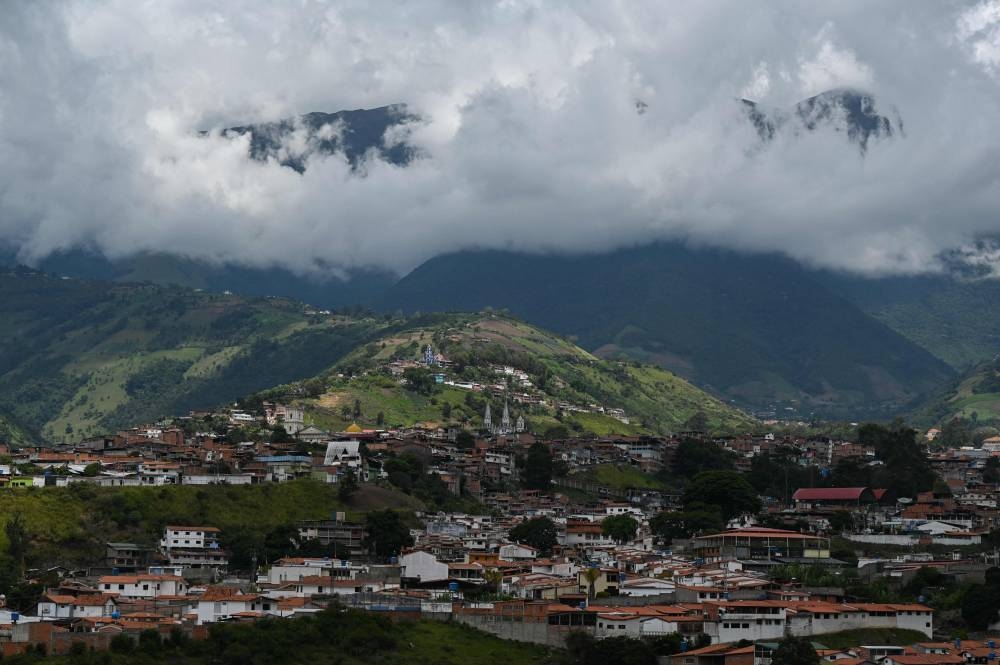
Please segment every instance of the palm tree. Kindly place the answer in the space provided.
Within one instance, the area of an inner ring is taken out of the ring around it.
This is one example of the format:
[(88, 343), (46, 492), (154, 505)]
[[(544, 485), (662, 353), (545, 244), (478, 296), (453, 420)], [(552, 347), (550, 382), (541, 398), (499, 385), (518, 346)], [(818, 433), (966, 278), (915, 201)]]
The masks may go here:
[(584, 572), (584, 577), (588, 583), (588, 603), (593, 602), (595, 595), (595, 584), (601, 573), (599, 569), (595, 567), (589, 567)]
[(498, 595), (501, 593), (501, 585), (503, 580), (503, 576), (502, 572), (495, 568), (484, 571), (484, 579), (486, 583), (492, 586)]

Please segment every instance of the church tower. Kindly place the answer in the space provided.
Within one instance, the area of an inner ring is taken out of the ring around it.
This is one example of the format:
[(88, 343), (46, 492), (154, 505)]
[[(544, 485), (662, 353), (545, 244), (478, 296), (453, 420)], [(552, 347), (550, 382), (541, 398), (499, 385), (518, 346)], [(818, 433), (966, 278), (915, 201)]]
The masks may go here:
[(512, 431), (510, 417), (507, 400), (505, 398), (504, 408), (502, 414), (500, 425), (500, 431), (504, 434), (508, 434)]
[(492, 423), (491, 412), (489, 403), (487, 403), (485, 409), (483, 420), (483, 430), (488, 431), (492, 431)]

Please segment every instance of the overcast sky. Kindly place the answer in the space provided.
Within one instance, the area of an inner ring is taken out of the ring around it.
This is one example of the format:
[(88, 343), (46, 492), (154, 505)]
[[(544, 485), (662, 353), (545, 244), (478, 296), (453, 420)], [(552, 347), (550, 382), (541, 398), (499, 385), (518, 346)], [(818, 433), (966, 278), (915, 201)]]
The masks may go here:
[[(401, 5), (379, 2), (57, 1), (5, 2), (0, 23), (0, 239), (20, 248), (22, 260), (36, 259), (58, 249), (88, 246), (114, 257), (152, 249), (212, 260), (309, 270), (317, 261), (340, 268), (374, 265), (405, 271), (437, 253), (474, 246), (550, 251), (588, 251), (673, 238), (739, 249), (780, 251), (811, 264), (875, 273), (933, 271), (937, 254), (1000, 228), (1000, 2), (677, 2), (417, 2)], [(359, 177), (339, 157), (313, 158), (303, 175), (274, 163), (250, 162), (244, 140), (198, 136), (198, 130), (287, 117), (306, 112), (375, 107), (402, 102), (424, 119), (408, 129), (425, 156), (405, 168), (372, 161)], [(745, 96), (777, 109), (839, 85), (872, 92), (881, 111), (897, 110), (906, 134), (871, 144), (865, 156), (835, 131), (784, 134), (763, 149), (736, 100)]]

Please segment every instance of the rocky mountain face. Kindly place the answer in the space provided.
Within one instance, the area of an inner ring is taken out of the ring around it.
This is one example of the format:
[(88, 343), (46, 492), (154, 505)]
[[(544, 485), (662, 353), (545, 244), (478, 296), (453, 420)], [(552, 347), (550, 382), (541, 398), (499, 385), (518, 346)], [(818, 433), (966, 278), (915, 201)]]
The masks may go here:
[(409, 112), (404, 104), (398, 104), (371, 109), (348, 110), (332, 113), (316, 112), (268, 123), (262, 123), (233, 127), (223, 130), (223, 136), (237, 136), (250, 135), (250, 157), (260, 161), (273, 160), (300, 173), (306, 170), (310, 156), (341, 153), (356, 170), (364, 158), (371, 155), (396, 165), (406, 165), (418, 155), (416, 149), (407, 143), (407, 125), (420, 119)]
[(891, 107), (886, 110), (880, 108), (871, 94), (851, 89), (841, 88), (827, 91), (799, 102), (790, 110), (765, 108), (753, 101), (746, 99), (741, 100), (744, 112), (763, 142), (771, 142), (779, 133), (788, 132), (795, 134), (825, 130), (844, 134), (849, 141), (857, 145), (862, 154), (866, 152), (873, 141), (903, 135), (903, 121), (897, 110)]

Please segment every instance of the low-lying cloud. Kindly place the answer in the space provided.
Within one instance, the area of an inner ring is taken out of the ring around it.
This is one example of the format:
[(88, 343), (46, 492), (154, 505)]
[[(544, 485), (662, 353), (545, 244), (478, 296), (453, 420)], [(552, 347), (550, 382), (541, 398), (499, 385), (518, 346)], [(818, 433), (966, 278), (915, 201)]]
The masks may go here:
[[(472, 246), (565, 252), (592, 251), (663, 239), (785, 253), (811, 264), (876, 274), (937, 270), (941, 252), (971, 247), (977, 238), (1000, 231), (1000, 1), (975, 4), (891, 2), (798, 3), (692, 2), (668, 3), (540, 2), (374, 4), (365, 2), (233, 3), (205, 0), (161, 3), (67, 1), (10, 3), (0, 18), (0, 241), (17, 247), (26, 262), (69, 248), (90, 248), (114, 257), (149, 251), (257, 266), (281, 265), (298, 271), (378, 266), (404, 271), (435, 254)], [(374, 107), (403, 102), (421, 121), (407, 125), (407, 139), (423, 156), (402, 168), (374, 158), (357, 170), (342, 156), (311, 156), (305, 173), (248, 158), (249, 137), (198, 132), (322, 111)], [(864, 154), (835, 130), (780, 134), (765, 147), (738, 100), (747, 96), (770, 108), (792, 108), (797, 101), (835, 87), (858, 87), (901, 115), (907, 131), (869, 145)]]

